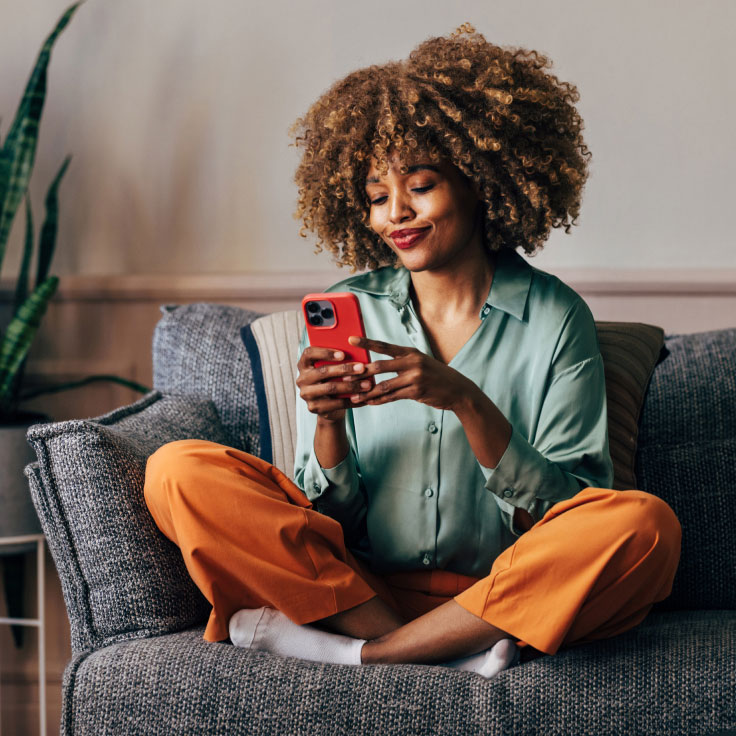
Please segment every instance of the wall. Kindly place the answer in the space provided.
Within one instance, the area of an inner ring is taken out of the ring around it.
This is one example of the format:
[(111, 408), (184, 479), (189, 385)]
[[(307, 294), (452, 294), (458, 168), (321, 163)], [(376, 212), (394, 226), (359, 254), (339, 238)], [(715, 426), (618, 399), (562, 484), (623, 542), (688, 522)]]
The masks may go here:
[[(736, 268), (731, 206), (735, 192), (736, 148), (731, 143), (736, 100), (732, 70), (736, 65), (736, 2), (707, 0), (698, 3), (622, 0), (612, 3), (566, 0), (550, 3), (527, 0), (466, 0), (460, 5), (434, 0), (377, 0), (365, 5), (331, 0), (289, 1), (177, 0), (87, 0), (59, 40), (51, 63), (48, 98), (32, 190), (34, 205), (40, 214), (46, 187), (67, 152), (75, 156), (62, 189), (62, 221), (55, 267), (58, 274), (219, 273), (331, 268), (329, 256), (312, 254), (313, 240), (300, 239), (292, 214), (297, 190), (291, 179), (298, 159), (286, 130), (335, 80), (360, 67), (406, 56), (422, 39), (447, 34), (467, 20), (494, 43), (532, 47), (551, 57), (555, 74), (577, 85), (593, 162), (579, 226), (569, 235), (556, 231), (538, 260), (541, 268)], [(4, 0), (0, 36), (0, 115), (6, 131), (39, 45), (69, 0)], [(21, 228), (18, 222), (4, 271), (20, 260)]]

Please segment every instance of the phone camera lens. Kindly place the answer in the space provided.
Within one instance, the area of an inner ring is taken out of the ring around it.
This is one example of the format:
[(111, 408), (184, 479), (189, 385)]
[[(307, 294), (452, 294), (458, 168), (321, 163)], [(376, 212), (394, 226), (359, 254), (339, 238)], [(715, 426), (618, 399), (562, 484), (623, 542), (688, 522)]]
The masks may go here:
[(321, 325), (323, 321), (321, 317), (319, 315), (315, 314), (311, 314), (309, 317), (309, 322), (314, 325)]
[(334, 315), (333, 310), (329, 308), (325, 308), (321, 310), (321, 314), (324, 319), (331, 319)]
[(320, 308), (319, 304), (317, 302), (311, 301), (306, 304), (308, 312), (313, 313), (319, 312)]

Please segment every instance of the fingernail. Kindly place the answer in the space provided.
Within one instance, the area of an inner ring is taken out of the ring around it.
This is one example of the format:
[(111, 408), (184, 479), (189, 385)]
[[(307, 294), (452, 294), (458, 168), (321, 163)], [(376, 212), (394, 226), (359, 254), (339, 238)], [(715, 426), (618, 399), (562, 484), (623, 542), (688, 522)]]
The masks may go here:
[(353, 367), (355, 372), (362, 372), (363, 368), (363, 364), (361, 363), (355, 363)]
[(353, 395), (349, 398), (351, 398), (351, 401), (355, 402), (359, 401), (361, 397), (358, 395)]
[(333, 353), (333, 357), (338, 360), (342, 359), (343, 357), (343, 353), (340, 351), (338, 351)]
[(368, 381), (362, 381), (360, 385), (361, 385), (362, 388), (370, 388), (370, 382)]

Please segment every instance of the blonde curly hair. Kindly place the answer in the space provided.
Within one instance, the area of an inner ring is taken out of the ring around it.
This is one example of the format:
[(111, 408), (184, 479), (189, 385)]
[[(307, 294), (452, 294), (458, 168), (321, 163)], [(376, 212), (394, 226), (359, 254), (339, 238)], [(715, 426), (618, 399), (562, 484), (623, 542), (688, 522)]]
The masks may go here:
[(564, 227), (567, 234), (576, 222), (591, 155), (582, 137), (583, 122), (573, 104), (580, 98), (576, 87), (545, 71), (552, 63), (536, 51), (495, 46), (466, 22), (448, 37), (429, 38), (414, 49), (406, 60), (374, 65), (355, 71), (331, 86), (288, 131), (304, 152), (293, 179), (298, 186), (298, 204), (293, 218), (302, 220), (301, 237), (309, 230), (319, 235), (315, 251), (330, 250), (337, 263), (359, 271), (398, 263), (394, 253), (369, 226), (370, 205), (364, 182), (373, 157), (381, 175), (387, 174), (389, 156), (395, 152), (406, 174), (406, 161), (422, 152), (434, 161), (447, 160), (476, 186), (484, 205), (485, 244), (492, 250), (521, 248), (530, 256), (541, 250), (552, 228)]

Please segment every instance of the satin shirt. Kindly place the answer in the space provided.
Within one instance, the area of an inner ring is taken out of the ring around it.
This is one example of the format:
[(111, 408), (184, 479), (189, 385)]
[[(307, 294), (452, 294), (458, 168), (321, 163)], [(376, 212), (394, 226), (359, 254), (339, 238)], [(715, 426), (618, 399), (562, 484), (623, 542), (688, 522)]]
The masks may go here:
[[(585, 487), (612, 487), (613, 468), (609, 451), (604, 370), (593, 317), (584, 299), (558, 278), (530, 265), (519, 253), (507, 249), (499, 252), (489, 295), (480, 312), (480, 325), (448, 365), (469, 378), (494, 402), (513, 427), (509, 444), (495, 469), (485, 467), (475, 458), (457, 415), (406, 398), (378, 406), (351, 407), (345, 412), (349, 454), (335, 468), (321, 468), (312, 448), (317, 419), (297, 394), (297, 441), (294, 478), (317, 510), (338, 520), (343, 527), (347, 546), (379, 573), (438, 568), (480, 578), (488, 574), (494, 559), (523, 533), (512, 524), (515, 507), (526, 510), (536, 523), (553, 504), (572, 497)], [(410, 298), (410, 273), (390, 266), (342, 280), (327, 290), (354, 292), (360, 303), (367, 337), (417, 349), (432, 356), (431, 348)], [(304, 330), (299, 353), (309, 344)], [(379, 382), (397, 374), (377, 375)], [(390, 356), (372, 354), (374, 360)]]

